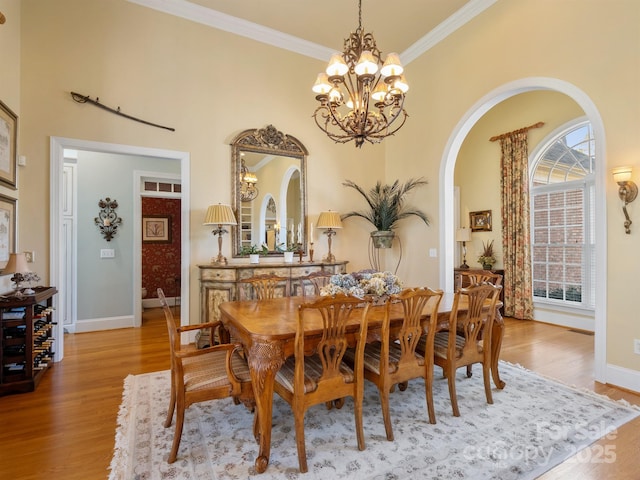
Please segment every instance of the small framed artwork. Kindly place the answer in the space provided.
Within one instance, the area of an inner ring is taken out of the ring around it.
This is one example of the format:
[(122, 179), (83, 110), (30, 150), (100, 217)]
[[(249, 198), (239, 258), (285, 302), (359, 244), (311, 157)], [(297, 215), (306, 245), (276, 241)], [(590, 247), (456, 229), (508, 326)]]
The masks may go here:
[(18, 119), (16, 114), (12, 112), (7, 105), (0, 101), (0, 183), (11, 188), (16, 189), (16, 172), (17, 156), (16, 152), (17, 146), (17, 125)]
[(9, 259), (9, 254), (16, 251), (16, 224), (17, 200), (0, 194), (0, 270), (4, 269)]
[(470, 227), (472, 232), (487, 231), (492, 231), (492, 217), (491, 210), (485, 210), (483, 211), (469, 212), (470, 220)]
[(142, 219), (142, 239), (143, 243), (171, 243), (171, 217), (163, 215), (145, 215)]

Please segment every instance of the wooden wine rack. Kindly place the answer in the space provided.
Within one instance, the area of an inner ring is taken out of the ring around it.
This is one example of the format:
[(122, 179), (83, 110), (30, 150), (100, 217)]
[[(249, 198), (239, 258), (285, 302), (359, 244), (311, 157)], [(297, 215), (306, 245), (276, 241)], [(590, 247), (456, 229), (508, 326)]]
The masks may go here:
[(53, 336), (53, 317), (52, 298), (57, 292), (56, 287), (34, 287), (35, 293), (20, 297), (12, 296), (6, 296), (0, 297), (0, 357), (1, 361), (0, 376), (0, 395), (34, 391), (44, 374), (52, 364), (55, 351), (55, 340)]

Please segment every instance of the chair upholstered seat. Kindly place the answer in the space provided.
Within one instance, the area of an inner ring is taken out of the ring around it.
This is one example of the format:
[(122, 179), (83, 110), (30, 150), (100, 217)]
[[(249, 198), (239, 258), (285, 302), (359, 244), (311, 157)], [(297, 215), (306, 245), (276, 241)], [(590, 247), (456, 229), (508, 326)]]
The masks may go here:
[[(380, 363), (382, 351), (380, 340), (366, 345), (364, 355), (364, 368), (379, 375), (380, 373)], [(389, 359), (388, 372), (393, 373), (397, 372), (402, 356), (402, 347), (396, 342), (389, 343)], [(424, 366), (424, 356), (414, 351), (413, 355), (416, 361), (418, 366)], [(345, 357), (348, 361), (353, 362), (353, 350), (350, 349), (345, 353)]]
[[(305, 358), (304, 385), (304, 394), (311, 393), (317, 389), (318, 382), (322, 376), (323, 372), (322, 362), (318, 355), (313, 355)], [(292, 393), (294, 392), (295, 358), (290, 356), (285, 362), (276, 375), (276, 380)], [(340, 364), (340, 371), (345, 383), (353, 383), (354, 379), (354, 373), (352, 368), (344, 362)]]
[[(188, 357), (183, 360), (184, 372), (184, 383), (185, 391), (188, 392), (227, 385), (231, 388), (225, 364), (226, 360), (226, 352), (222, 351), (215, 351), (196, 357)], [(247, 382), (251, 382), (250, 373), (246, 361), (235, 351), (232, 355), (231, 363), (233, 372), (241, 383)]]

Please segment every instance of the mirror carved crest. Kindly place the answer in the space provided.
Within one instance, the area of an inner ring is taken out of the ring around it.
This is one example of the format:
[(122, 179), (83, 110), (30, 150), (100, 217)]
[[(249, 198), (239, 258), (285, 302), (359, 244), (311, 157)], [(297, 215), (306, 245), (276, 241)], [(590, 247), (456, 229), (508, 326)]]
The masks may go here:
[(232, 142), (233, 200), (232, 204), (238, 223), (232, 230), (233, 257), (245, 256), (252, 246), (260, 250), (266, 245), (267, 255), (280, 255), (283, 251), (301, 248), (306, 253), (307, 229), (306, 158), (308, 154), (306, 147), (296, 138), (280, 131), (271, 124), (263, 128), (246, 130), (237, 135)]

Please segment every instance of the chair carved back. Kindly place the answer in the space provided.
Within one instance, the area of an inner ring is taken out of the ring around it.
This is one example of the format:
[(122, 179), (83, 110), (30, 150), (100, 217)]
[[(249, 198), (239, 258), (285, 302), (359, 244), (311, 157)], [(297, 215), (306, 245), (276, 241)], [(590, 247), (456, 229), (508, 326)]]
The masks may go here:
[(305, 276), (299, 277), (299, 283), (301, 294), (304, 298), (308, 295), (314, 295), (319, 296), (322, 287), (326, 286), (330, 281), (332, 273), (320, 271), (311, 273)]
[(245, 291), (243, 295), (243, 299), (248, 299), (263, 300), (276, 298), (284, 296), (289, 296), (289, 278), (276, 275), (264, 274), (266, 275), (258, 275), (242, 280)]
[(495, 285), (502, 285), (503, 275), (486, 270), (482, 271), (459, 271), (459, 283), (456, 288), (460, 288), (485, 283), (489, 283)]

